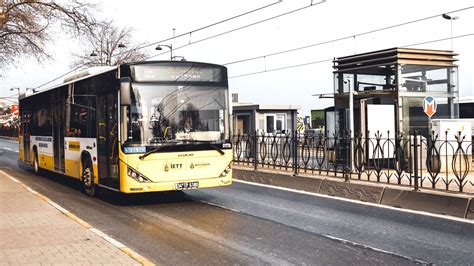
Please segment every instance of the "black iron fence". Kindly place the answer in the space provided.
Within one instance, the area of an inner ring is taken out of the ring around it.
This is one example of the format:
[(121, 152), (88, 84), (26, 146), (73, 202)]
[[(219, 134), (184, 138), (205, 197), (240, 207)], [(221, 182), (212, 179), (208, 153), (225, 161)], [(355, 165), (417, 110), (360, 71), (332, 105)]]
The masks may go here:
[(0, 127), (0, 136), (9, 137), (18, 137), (18, 128), (14, 127)]
[(295, 175), (300, 173), (326, 175), (341, 177), (346, 180), (355, 179), (389, 183), (410, 186), (417, 190), (422, 187), (463, 192), (474, 193), (473, 150), (472, 139), (468, 139), (460, 133), (445, 132), (442, 136), (435, 135), (423, 136), (416, 133), (407, 136), (378, 132), (365, 135), (355, 134), (352, 138), (348, 132), (342, 135), (333, 134), (332, 136), (321, 134), (317, 136), (309, 136), (296, 133), (278, 134), (270, 134), (262, 132), (257, 132), (253, 134), (238, 134), (233, 136), (234, 152), (234, 159), (235, 163), (249, 166), (255, 169), (262, 168), (267, 168), (288, 171), (292, 171)]

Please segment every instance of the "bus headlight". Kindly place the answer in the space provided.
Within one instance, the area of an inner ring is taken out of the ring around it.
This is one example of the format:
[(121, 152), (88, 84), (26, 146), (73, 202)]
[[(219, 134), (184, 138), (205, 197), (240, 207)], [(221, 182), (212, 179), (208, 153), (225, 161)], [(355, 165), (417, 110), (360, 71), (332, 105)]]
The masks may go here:
[(127, 167), (127, 172), (128, 176), (129, 176), (135, 180), (142, 183), (148, 182), (152, 182), (153, 181), (149, 179), (135, 170), (130, 167)]
[(224, 177), (228, 175), (232, 168), (232, 162), (233, 164), (232, 160), (226, 167), (222, 173), (221, 173), (220, 177)]

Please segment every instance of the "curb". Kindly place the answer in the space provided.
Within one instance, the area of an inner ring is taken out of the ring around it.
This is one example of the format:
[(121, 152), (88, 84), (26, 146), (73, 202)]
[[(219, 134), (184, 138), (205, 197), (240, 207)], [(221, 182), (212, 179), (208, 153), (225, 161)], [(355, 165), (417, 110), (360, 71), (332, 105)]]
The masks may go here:
[(4, 136), (0, 136), (1, 141), (2, 140), (7, 140), (12, 141), (16, 142), (14, 141), (18, 142), (18, 137), (12, 137)]
[(330, 196), (371, 203), (374, 204), (425, 212), (441, 215), (445, 215), (472, 220), (474, 220), (474, 199), (470, 196), (457, 196), (443, 192), (419, 191), (408, 190), (403, 188), (396, 188), (389, 186), (365, 184), (358, 182), (353, 183), (328, 179), (323, 177), (317, 177), (293, 176), (289, 174), (242, 169), (233, 167), (234, 179), (297, 190)]
[(21, 186), (26, 190), (33, 194), (44, 201), (51, 205), (73, 221), (79, 224), (105, 240), (114, 246), (119, 249), (130, 257), (138, 262), (143, 265), (150, 266), (155, 264), (126, 246), (118, 241), (99, 230), (93, 227), (88, 223), (69, 211), (40, 193), (32, 189), (7, 173), (0, 169), (0, 172), (13, 181)]
[(470, 203), (466, 211), (465, 217), (468, 219), (470, 219), (474, 220), (474, 200), (472, 197), (470, 200)]

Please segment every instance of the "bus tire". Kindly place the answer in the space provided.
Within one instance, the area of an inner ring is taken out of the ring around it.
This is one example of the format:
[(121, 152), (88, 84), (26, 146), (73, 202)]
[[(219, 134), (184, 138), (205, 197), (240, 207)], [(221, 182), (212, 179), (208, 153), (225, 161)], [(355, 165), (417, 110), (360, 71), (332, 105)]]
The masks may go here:
[(34, 151), (33, 169), (35, 175), (40, 175), (41, 173), (41, 169), (39, 164), (39, 160), (37, 151)]
[(85, 158), (82, 163), (81, 183), (83, 191), (86, 195), (90, 197), (94, 197), (96, 192), (96, 187), (94, 183), (94, 176), (93, 167), (92, 163), (89, 158)]

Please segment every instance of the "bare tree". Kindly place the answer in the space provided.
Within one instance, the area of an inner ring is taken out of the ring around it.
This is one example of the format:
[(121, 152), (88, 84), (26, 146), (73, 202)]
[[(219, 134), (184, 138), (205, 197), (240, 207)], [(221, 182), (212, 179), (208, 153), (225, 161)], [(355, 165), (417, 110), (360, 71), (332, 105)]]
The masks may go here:
[(145, 59), (147, 55), (137, 48), (142, 44), (132, 44), (132, 29), (127, 27), (123, 28), (116, 27), (111, 19), (97, 24), (97, 25), (93, 30), (86, 35), (86, 42), (83, 46), (84, 48), (81, 54), (73, 54), (77, 59), (73, 64), (74, 67), (83, 66), (110, 65), (116, 65), (124, 62), (139, 61)]
[(45, 45), (52, 41), (52, 31), (55, 25), (60, 25), (62, 30), (77, 36), (92, 31), (96, 24), (91, 11), (96, 6), (77, 0), (68, 0), (63, 4), (59, 4), (53, 1), (29, 0), (7, 0), (1, 1), (0, 16), (0, 74), (2, 69), (8, 65), (16, 63), (19, 56), (32, 56), (39, 61), (52, 58), (45, 50)]

